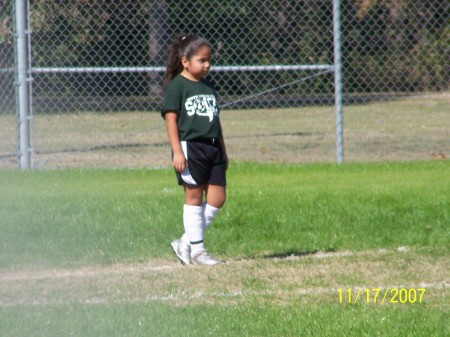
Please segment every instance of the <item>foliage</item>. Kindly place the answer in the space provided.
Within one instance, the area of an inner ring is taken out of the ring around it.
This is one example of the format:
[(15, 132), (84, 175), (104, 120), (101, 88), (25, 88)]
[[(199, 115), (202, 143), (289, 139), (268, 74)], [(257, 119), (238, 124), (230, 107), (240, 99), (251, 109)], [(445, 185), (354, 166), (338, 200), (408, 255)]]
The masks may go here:
[[(68, 66), (73, 67), (116, 67), (162, 65), (165, 61), (165, 51), (171, 36), (182, 31), (198, 33), (210, 39), (214, 46), (216, 64), (225, 65), (280, 64), (333, 64), (332, 9), (331, 2), (322, 0), (289, 1), (234, 1), (230, 2), (198, 0), (162, 2), (134, 1), (120, 2), (102, 0), (88, 1), (31, 0), (31, 23), (33, 34), (33, 62), (36, 67)], [(448, 90), (448, 60), (450, 56), (449, 3), (437, 0), (342, 0), (342, 33), (345, 91), (362, 93), (403, 91)], [(74, 75), (69, 79), (53, 79), (53, 85), (42, 90), (90, 95), (108, 86), (107, 95), (144, 95), (149, 89), (147, 76), (142, 74), (112, 75), (101, 74), (94, 76)], [(217, 84), (223, 92), (233, 94), (247, 94), (265, 90), (263, 78), (266, 74), (244, 72), (228, 74)], [(291, 90), (305, 93), (331, 91), (332, 82), (326, 76), (312, 81), (307, 81)], [(273, 74), (269, 87), (279, 86), (296, 80), (300, 74)], [(12, 22), (6, 14), (0, 21), (0, 43), (12, 36), (6, 28)], [(36, 77), (37, 82), (49, 79)], [(152, 81), (158, 83), (158, 77), (153, 77)]]
[(370, 0), (356, 1), (343, 1), (343, 44), (344, 74), (347, 90), (351, 92), (385, 92), (404, 91), (445, 90), (449, 88), (448, 75), (448, 60), (450, 56), (450, 26), (448, 22), (450, 5), (437, 0), (429, 1), (422, 0), (418, 1), (402, 0), (389, 1), (385, 0), (381, 1)]

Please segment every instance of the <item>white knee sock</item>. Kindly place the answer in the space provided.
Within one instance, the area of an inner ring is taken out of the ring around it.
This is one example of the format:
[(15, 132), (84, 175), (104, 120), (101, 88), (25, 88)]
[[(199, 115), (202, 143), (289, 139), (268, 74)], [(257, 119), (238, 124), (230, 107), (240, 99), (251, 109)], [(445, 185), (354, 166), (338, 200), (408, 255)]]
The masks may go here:
[(183, 221), (186, 235), (191, 245), (191, 255), (195, 255), (199, 251), (204, 249), (203, 236), (204, 225), (203, 210), (202, 206), (194, 206), (185, 204), (183, 208)]
[(209, 226), (219, 211), (221, 209), (212, 206), (206, 203), (203, 203), (202, 206), (203, 213), (204, 219), (204, 229), (206, 230)]
[(182, 235), (181, 239), (182, 241), (189, 244), (189, 239), (186, 232)]

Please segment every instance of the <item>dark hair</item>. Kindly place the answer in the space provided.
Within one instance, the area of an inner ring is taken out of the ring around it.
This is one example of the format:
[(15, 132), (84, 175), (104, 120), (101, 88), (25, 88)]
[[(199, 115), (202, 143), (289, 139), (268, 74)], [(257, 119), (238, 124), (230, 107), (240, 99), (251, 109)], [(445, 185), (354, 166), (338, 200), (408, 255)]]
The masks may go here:
[(175, 77), (183, 71), (183, 66), (181, 62), (181, 59), (184, 55), (188, 60), (197, 53), (199, 49), (205, 46), (211, 47), (210, 43), (205, 39), (194, 34), (189, 34), (185, 35), (180, 35), (175, 38), (169, 48), (167, 65), (166, 66), (166, 72), (164, 82), (164, 87)]

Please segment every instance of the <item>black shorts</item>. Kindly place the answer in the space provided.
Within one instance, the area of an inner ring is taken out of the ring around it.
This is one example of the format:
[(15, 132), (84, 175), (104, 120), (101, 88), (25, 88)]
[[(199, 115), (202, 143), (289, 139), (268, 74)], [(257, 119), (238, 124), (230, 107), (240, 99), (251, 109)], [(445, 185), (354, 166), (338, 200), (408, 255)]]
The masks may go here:
[(177, 179), (179, 185), (187, 184), (196, 186), (208, 184), (222, 186), (226, 186), (226, 161), (221, 144), (218, 140), (209, 140), (181, 141), (182, 148), (187, 162), (187, 168), (181, 173), (176, 172)]

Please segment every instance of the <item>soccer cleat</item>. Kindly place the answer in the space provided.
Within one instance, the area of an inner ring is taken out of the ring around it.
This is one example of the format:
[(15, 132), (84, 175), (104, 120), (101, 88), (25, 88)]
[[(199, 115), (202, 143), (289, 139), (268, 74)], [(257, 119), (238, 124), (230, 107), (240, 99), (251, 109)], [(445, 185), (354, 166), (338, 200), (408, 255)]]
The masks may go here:
[(182, 240), (181, 239), (177, 239), (173, 241), (172, 240), (171, 245), (173, 250), (182, 264), (187, 265), (192, 264), (190, 256), (190, 245)]
[(209, 266), (215, 265), (223, 262), (209, 255), (206, 251), (207, 250), (202, 250), (193, 256), (191, 256), (191, 262), (194, 264), (200, 265)]

